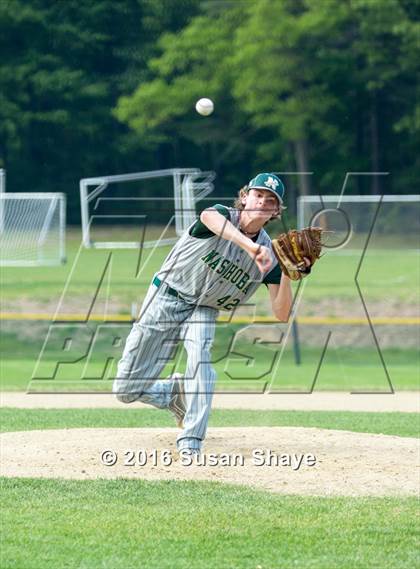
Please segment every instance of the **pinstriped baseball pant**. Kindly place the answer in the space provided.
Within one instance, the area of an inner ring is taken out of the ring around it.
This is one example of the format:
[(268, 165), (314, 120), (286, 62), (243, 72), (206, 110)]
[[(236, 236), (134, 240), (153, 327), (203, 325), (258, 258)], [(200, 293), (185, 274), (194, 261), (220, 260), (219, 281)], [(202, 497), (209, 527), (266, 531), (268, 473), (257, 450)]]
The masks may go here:
[(210, 412), (216, 374), (211, 365), (211, 348), (213, 341), (218, 310), (210, 307), (189, 304), (180, 298), (169, 295), (166, 291), (166, 284), (157, 288), (151, 284), (142, 306), (139, 320), (134, 324), (126, 342), (122, 357), (119, 362), (117, 376), (113, 384), (113, 391), (121, 402), (128, 403), (139, 400), (159, 408), (167, 408), (172, 397), (172, 381), (159, 379), (160, 374), (165, 366), (172, 358), (179, 341), (183, 341), (187, 354), (187, 367), (185, 374), (186, 412), (183, 429), (177, 440), (178, 449), (199, 449), (205, 436)]

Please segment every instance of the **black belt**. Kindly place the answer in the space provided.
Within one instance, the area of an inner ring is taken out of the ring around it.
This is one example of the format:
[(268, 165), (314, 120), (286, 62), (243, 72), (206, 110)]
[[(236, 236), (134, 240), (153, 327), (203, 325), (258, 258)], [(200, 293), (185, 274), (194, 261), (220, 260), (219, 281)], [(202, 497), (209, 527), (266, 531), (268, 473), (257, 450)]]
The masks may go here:
[(152, 283), (158, 288), (162, 285), (160, 284), (165, 284), (166, 288), (166, 291), (168, 294), (178, 298), (181, 298), (178, 292), (174, 289), (170, 287), (164, 283), (156, 276), (153, 279)]

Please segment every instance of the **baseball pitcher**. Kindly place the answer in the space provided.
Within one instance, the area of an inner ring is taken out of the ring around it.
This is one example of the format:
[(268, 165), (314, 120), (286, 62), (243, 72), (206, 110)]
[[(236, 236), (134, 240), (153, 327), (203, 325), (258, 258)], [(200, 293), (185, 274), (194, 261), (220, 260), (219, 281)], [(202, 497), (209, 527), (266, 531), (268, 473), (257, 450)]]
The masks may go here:
[[(232, 208), (217, 204), (203, 211), (200, 216), (181, 237), (153, 278), (143, 303), (139, 318), (134, 324), (128, 337), (113, 385), (113, 391), (121, 402), (128, 403), (138, 400), (172, 412), (181, 431), (177, 439), (177, 447), (180, 452), (199, 453), (206, 433), (216, 376), (211, 363), (211, 351), (215, 330), (215, 323), (220, 310), (230, 311), (247, 302), (261, 284), (267, 285), (273, 314), (279, 321), (287, 321), (292, 303), (291, 278), (302, 278), (309, 270), (313, 260), (302, 253), (292, 260), (294, 271), (290, 270), (291, 259), (284, 260), (287, 250), (284, 233), (281, 241), (272, 242), (263, 227), (271, 220), (279, 217), (283, 209), (284, 185), (278, 177), (271, 173), (260, 173), (241, 190)], [(184, 374), (176, 373), (167, 379), (159, 379), (160, 374), (181, 339), (187, 352), (187, 367)], [(289, 249), (297, 254), (296, 246), (293, 242)]]

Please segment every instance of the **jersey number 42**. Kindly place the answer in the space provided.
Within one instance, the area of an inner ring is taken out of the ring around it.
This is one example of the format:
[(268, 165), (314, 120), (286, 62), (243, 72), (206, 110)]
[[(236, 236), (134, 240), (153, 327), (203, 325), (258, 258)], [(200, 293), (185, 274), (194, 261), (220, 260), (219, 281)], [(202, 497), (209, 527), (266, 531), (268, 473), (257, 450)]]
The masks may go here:
[(232, 296), (228, 295), (217, 299), (216, 303), (217, 302), (218, 306), (222, 307), (226, 310), (231, 310), (236, 307), (239, 303), (240, 299), (237, 298), (233, 299), (229, 302), (228, 301), (232, 298), (230, 297)]

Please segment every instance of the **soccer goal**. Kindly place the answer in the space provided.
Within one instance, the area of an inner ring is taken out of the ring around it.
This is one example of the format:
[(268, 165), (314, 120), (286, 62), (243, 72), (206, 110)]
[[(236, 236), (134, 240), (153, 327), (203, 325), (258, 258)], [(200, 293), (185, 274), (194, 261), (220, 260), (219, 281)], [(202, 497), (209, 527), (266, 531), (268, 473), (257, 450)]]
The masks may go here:
[(0, 266), (36, 266), (57, 265), (65, 262), (65, 231), (66, 199), (63, 193), (14, 193), (0, 192)]
[(367, 246), (371, 249), (379, 251), (401, 249), (414, 251), (419, 249), (420, 211), (420, 195), (330, 195), (304, 196), (299, 198), (297, 206), (299, 229), (309, 225), (320, 226), (331, 233), (326, 236), (325, 250), (347, 252)]
[(6, 182), (6, 172), (4, 169), (0, 169), (0, 193), (4, 193), (5, 192)]
[(205, 172), (195, 168), (175, 168), (126, 174), (80, 179), (81, 216), (84, 247), (90, 248), (147, 248), (175, 243), (177, 239), (195, 219), (197, 202), (213, 191), (215, 175), (212, 171)]

